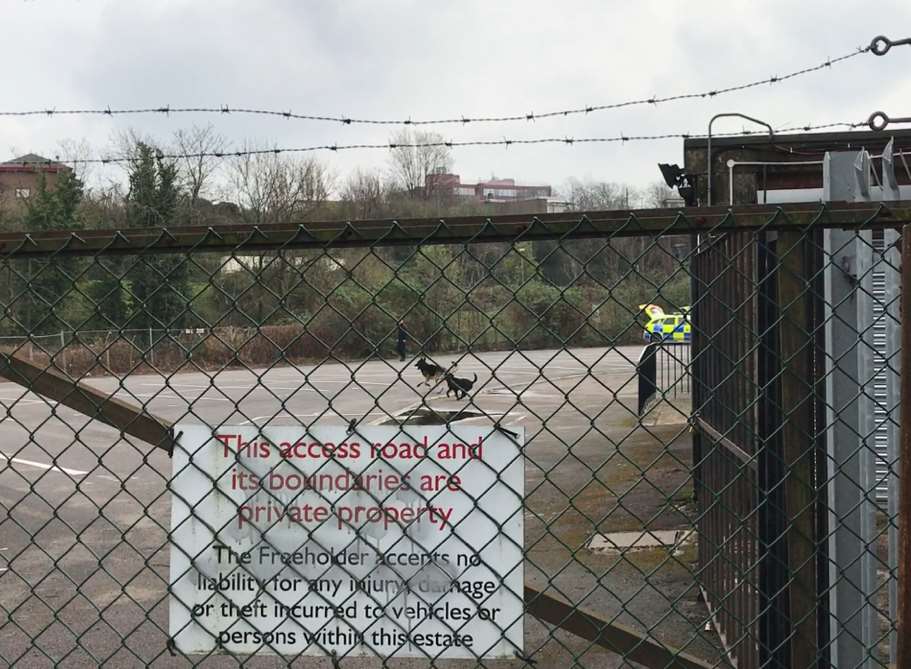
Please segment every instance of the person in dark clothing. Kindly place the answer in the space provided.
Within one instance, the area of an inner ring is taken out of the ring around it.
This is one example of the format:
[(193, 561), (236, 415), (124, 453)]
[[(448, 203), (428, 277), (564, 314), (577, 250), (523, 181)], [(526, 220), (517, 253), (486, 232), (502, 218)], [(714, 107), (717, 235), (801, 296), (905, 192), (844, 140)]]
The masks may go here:
[(398, 321), (397, 342), (396, 348), (400, 358), (400, 361), (404, 361), (406, 354), (406, 345), (408, 337), (408, 333), (405, 327), (404, 321)]

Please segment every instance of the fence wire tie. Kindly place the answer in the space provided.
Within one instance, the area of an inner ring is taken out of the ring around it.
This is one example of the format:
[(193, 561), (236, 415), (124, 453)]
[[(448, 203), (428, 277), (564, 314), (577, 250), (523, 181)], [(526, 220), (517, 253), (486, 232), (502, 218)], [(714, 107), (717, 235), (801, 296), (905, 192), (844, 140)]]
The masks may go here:
[[(173, 452), (176, 445), (178, 445), (183, 434), (182, 430), (174, 434), (174, 428), (171, 428), (171, 448), (168, 452), (169, 457), (173, 457)], [(215, 435), (213, 430), (213, 439)]]
[(512, 437), (514, 439), (518, 439), (519, 435), (515, 432), (504, 427), (498, 422), (495, 425), (495, 429), (507, 435)]

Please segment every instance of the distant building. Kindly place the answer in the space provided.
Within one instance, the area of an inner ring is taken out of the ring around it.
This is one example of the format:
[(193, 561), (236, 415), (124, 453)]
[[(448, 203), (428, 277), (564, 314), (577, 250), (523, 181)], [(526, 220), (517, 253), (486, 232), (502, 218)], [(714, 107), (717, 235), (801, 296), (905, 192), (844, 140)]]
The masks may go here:
[(532, 198), (523, 200), (487, 201), (485, 209), (492, 214), (534, 214), (561, 213), (572, 210), (571, 203), (553, 198)]
[(41, 175), (43, 175), (48, 189), (52, 190), (56, 185), (57, 180), (62, 172), (71, 170), (67, 166), (35, 154), (28, 154), (0, 163), (0, 212), (7, 213), (19, 213), (24, 210), (28, 199), (36, 193)]
[(517, 185), (514, 179), (492, 179), (475, 183), (462, 183), (459, 175), (439, 172), (426, 175), (425, 180), (425, 188), (427, 192), (450, 197), (475, 200), (482, 202), (512, 202), (550, 198), (552, 194), (552, 186), (539, 186)]

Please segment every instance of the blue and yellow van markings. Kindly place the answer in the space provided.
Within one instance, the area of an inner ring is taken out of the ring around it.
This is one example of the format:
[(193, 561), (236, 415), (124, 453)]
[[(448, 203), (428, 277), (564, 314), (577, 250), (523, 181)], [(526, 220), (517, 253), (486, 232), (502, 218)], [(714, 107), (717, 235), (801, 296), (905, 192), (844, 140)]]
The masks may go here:
[(650, 342), (657, 341), (690, 342), (691, 338), (692, 328), (688, 318), (689, 314), (689, 307), (682, 307), (681, 313), (667, 314), (659, 306), (651, 305), (639, 305), (639, 309), (645, 312), (649, 319), (645, 326), (643, 335), (645, 340)]

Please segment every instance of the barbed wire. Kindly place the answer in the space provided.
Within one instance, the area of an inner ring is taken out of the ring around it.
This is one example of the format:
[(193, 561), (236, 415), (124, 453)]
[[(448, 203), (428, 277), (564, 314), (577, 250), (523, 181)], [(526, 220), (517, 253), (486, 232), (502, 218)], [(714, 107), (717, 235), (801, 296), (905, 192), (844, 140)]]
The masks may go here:
[(0, 117), (71, 116), (80, 115), (117, 116), (123, 115), (204, 113), (273, 116), (289, 119), (338, 123), (342, 124), (423, 126), (430, 125), (532, 121), (539, 119), (570, 116), (644, 105), (653, 105), (686, 100), (712, 98), (725, 94), (778, 83), (819, 71), (869, 52), (883, 56), (893, 45), (904, 44), (904, 40), (893, 41), (878, 35), (867, 47), (860, 47), (850, 53), (782, 75), (775, 75), (762, 79), (741, 84), (695, 92), (635, 99), (618, 102), (537, 113), (533, 112), (496, 116), (452, 116), (444, 118), (416, 120), (412, 119), (376, 119), (302, 113), (250, 107), (231, 107), (227, 105), (216, 106), (180, 107), (165, 106), (115, 109), (109, 106), (105, 108), (65, 109), (60, 110), (53, 108), (16, 111), (0, 111)]
[[(233, 158), (328, 151), (333, 152), (356, 150), (389, 150), (434, 147), (458, 148), (465, 147), (499, 146), (556, 144), (571, 145), (584, 144), (597, 144), (707, 138), (706, 133), (664, 133), (643, 135), (620, 135), (609, 137), (554, 137), (519, 139), (502, 139), (403, 143), (387, 142), (381, 143), (327, 144), (302, 147), (283, 147), (233, 150), (227, 151), (178, 153), (157, 151), (156, 157), (165, 160), (193, 158)], [(94, 158), (59, 158), (43, 161), (29, 161), (27, 165), (48, 165), (64, 163), (73, 165), (126, 163), (135, 160), (131, 155), (119, 155)], [(796, 132), (808, 132), (839, 127), (849, 129), (866, 125), (866, 120), (857, 122), (836, 122), (779, 128), (775, 130), (775, 135)], [(713, 133), (712, 138), (767, 134), (762, 131), (745, 129), (740, 131)]]

